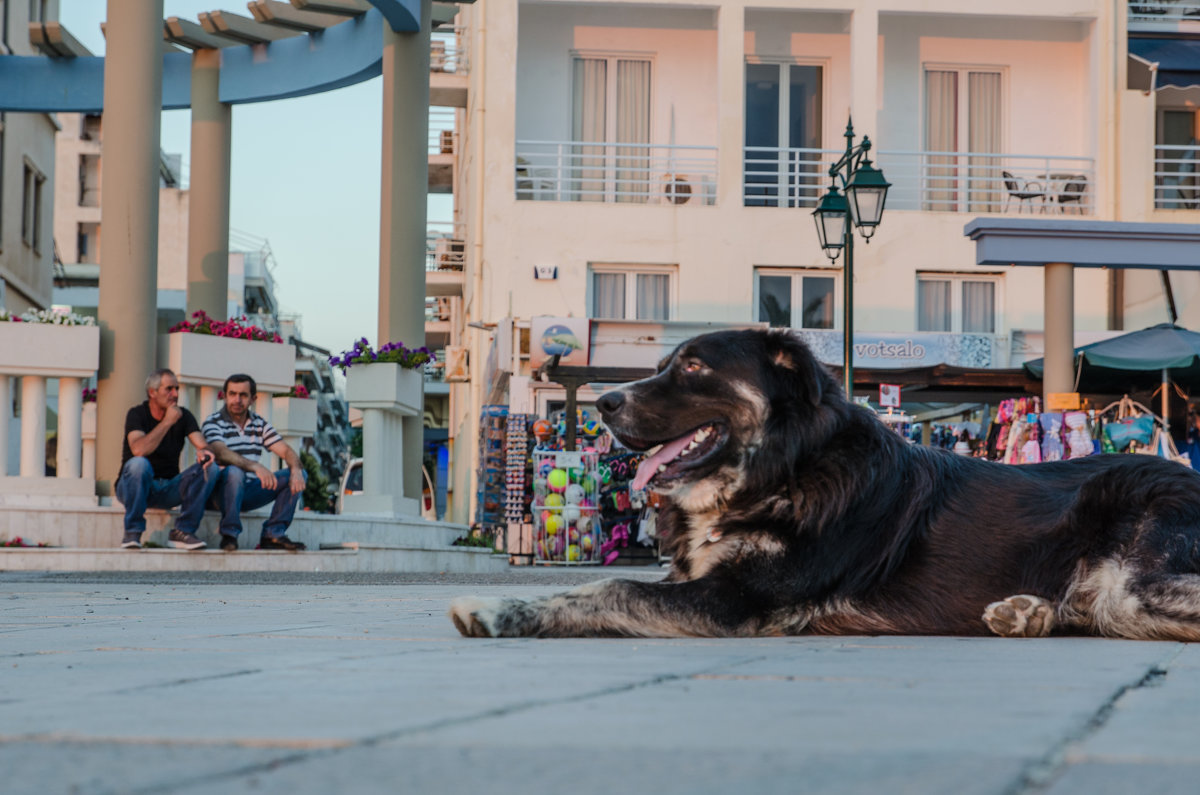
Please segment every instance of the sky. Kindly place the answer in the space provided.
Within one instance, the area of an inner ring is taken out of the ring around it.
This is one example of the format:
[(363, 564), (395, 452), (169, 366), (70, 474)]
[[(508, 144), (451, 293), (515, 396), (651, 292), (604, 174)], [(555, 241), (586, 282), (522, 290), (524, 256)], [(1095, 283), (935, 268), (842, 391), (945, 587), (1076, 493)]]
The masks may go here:
[[(231, 237), (241, 242), (246, 236), (267, 239), (275, 258), (276, 295), (282, 312), (300, 314), (304, 340), (338, 353), (351, 347), (354, 340), (364, 336), (377, 343), (382, 78), (376, 78), (351, 87), (302, 98), (232, 107)], [(60, 22), (97, 56), (105, 50), (100, 24), (106, 17), (106, 3), (101, 0), (60, 0)], [(187, 109), (162, 113), (161, 146), (165, 152), (182, 154), (186, 176), (190, 154), (190, 115)], [(195, 21), (199, 12), (224, 8), (249, 17), (243, 2), (221, 3), (216, 0), (164, 0), (164, 16), (178, 16)], [(430, 200), (429, 221), (451, 221), (453, 209), (448, 196)]]

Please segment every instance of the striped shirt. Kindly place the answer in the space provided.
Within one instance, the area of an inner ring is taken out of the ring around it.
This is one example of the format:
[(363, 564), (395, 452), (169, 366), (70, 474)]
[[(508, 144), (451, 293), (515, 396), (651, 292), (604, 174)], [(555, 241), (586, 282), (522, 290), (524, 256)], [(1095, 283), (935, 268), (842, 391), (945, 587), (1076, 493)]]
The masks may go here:
[(258, 462), (262, 451), (284, 440), (272, 425), (259, 415), (250, 412), (244, 428), (239, 426), (230, 417), (226, 410), (222, 408), (205, 419), (201, 429), (207, 443), (221, 442), (232, 451), (252, 461)]

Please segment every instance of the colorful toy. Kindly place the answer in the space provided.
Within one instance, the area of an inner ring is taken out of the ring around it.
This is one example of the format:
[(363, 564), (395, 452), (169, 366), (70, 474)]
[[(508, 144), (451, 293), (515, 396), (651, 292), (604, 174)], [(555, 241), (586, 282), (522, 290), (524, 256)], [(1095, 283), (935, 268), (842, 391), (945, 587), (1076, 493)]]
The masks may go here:
[(581, 518), (581, 509), (576, 505), (571, 505), (569, 504), (562, 508), (562, 515), (565, 521), (569, 523), (576, 522)]
[(569, 527), (567, 534), (568, 541), (571, 543), (578, 543), (579, 539), (579, 532), (577, 528), (573, 527)]
[(532, 433), (539, 442), (546, 442), (553, 433), (553, 428), (550, 422), (544, 419), (539, 419), (534, 422), (532, 426)]
[(546, 478), (549, 476), (550, 472), (554, 470), (554, 462), (548, 459), (543, 461), (542, 461), (538, 468), (537, 474), (539, 478)]
[(602, 428), (601, 422), (594, 420), (589, 420), (583, 423), (583, 432), (589, 436), (596, 436)]
[(589, 531), (592, 520), (589, 515), (581, 515), (576, 522), (576, 526), (580, 535), (585, 534)]
[(546, 507), (561, 507), (565, 504), (563, 495), (556, 493), (551, 493), (546, 495), (543, 501), (543, 505)]
[(594, 543), (593, 538), (590, 534), (585, 534), (580, 536), (579, 542), (582, 549), (585, 553), (590, 553), (593, 548)]
[(580, 561), (580, 547), (574, 544), (570, 544), (566, 550), (566, 559), (569, 561)]
[(555, 513), (544, 517), (544, 525), (547, 535), (554, 536), (558, 534), (565, 526), (565, 520), (559, 515)]
[(583, 499), (585, 495), (584, 487), (578, 483), (573, 483), (567, 486), (563, 495), (567, 504), (572, 505), (578, 505)]
[(550, 489), (557, 492), (563, 491), (567, 486), (569, 481), (567, 471), (562, 469), (552, 469), (547, 476), (547, 483)]

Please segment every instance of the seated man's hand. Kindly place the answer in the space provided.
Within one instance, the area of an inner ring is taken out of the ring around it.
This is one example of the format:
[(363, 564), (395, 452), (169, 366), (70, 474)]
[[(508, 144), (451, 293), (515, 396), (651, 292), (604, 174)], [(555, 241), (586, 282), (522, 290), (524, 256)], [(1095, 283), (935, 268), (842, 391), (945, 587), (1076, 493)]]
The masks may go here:
[(290, 489), (292, 494), (300, 494), (305, 488), (306, 483), (302, 473), (300, 470), (293, 468), (290, 473)]
[(276, 480), (273, 472), (272, 472), (260, 463), (255, 463), (253, 468), (249, 473), (259, 479), (262, 486), (268, 490), (272, 490), (276, 488)]
[(197, 451), (197, 461), (202, 464), (203, 467), (206, 468), (215, 461), (215, 455), (210, 449)]

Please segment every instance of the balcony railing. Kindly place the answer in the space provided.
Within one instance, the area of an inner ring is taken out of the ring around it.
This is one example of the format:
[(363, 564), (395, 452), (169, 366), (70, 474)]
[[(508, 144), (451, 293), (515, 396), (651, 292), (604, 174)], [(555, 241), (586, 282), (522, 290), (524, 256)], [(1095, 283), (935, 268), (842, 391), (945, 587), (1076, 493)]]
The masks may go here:
[[(877, 163), (892, 184), (887, 201), (888, 208), (940, 212), (984, 213), (1069, 211), (1090, 215), (1094, 208), (1094, 161), (1090, 158), (954, 152), (886, 151), (877, 153)], [(828, 167), (842, 154), (842, 150), (793, 148), (745, 147), (744, 166), (744, 206), (814, 207), (829, 185)]]
[(1155, 147), (1155, 166), (1154, 177), (1156, 209), (1200, 209), (1200, 144), (1184, 146), (1159, 145)]
[(426, 271), (443, 271), (447, 270), (462, 271), (465, 264), (465, 256), (464, 225), (451, 222), (428, 222), (426, 241)]
[(429, 126), (428, 155), (454, 154), (457, 143), (456, 118), (456, 112), (454, 108), (434, 106), (429, 108)]
[(523, 200), (650, 204), (714, 204), (718, 150), (713, 146), (691, 146), (569, 141), (537, 141), (523, 140), (517, 142), (516, 161), (516, 198)]
[(431, 71), (458, 74), (466, 74), (468, 70), (467, 51), (467, 40), (465, 28), (457, 26), (450, 28), (442, 27), (430, 32), (431, 40), (430, 65)]
[(1193, 22), (1200, 23), (1200, 3), (1195, 0), (1189, 0), (1182, 2), (1175, 0), (1159, 0), (1139, 2), (1132, 0), (1128, 5), (1128, 22), (1135, 25), (1163, 23)]

